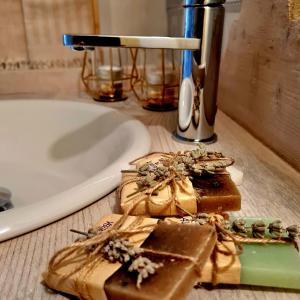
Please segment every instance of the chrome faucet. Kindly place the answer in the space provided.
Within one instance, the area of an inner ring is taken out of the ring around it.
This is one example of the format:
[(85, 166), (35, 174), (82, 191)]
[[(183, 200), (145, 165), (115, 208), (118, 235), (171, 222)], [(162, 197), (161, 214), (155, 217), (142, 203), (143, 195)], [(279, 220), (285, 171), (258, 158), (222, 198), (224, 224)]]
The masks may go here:
[(76, 50), (92, 49), (95, 47), (116, 47), (139, 48), (154, 48), (177, 49), (183, 50), (182, 61), (182, 76), (179, 95), (177, 128), (175, 136), (181, 140), (192, 142), (213, 142), (216, 138), (214, 131), (214, 126), (217, 109), (217, 92), (222, 39), (224, 15), (224, 6), (225, 0), (185, 0), (183, 5), (184, 13), (184, 37), (173, 38), (169, 37), (108, 36), (102, 35), (64, 35), (64, 45), (69, 46)]

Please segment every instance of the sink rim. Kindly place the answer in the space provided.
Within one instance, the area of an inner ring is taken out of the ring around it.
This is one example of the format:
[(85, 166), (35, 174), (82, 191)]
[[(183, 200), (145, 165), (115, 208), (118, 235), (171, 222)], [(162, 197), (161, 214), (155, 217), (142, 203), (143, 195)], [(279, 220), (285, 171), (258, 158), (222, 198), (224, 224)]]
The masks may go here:
[(134, 136), (134, 143), (112, 163), (96, 174), (78, 184), (68, 189), (53, 196), (47, 197), (37, 202), (18, 207), (0, 213), (0, 242), (17, 236), (36, 229), (67, 216), (79, 210), (100, 199), (116, 188), (120, 182), (121, 176), (120, 169), (127, 168), (130, 161), (149, 152), (151, 144), (150, 134), (144, 125), (139, 121), (113, 108), (97, 103), (70, 100), (34, 99), (13, 99), (11, 100), (1, 100), (0, 105), (8, 102), (15, 105), (19, 102), (28, 104), (45, 103), (52, 105), (77, 105), (87, 107), (100, 112), (106, 111), (115, 113), (126, 118), (125, 126), (130, 128), (131, 132)]

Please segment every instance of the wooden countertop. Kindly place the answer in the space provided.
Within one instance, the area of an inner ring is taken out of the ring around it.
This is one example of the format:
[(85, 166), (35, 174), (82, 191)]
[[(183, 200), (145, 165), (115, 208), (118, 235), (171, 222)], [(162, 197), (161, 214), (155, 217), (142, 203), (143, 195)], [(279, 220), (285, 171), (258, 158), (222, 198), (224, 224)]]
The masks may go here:
[[(209, 145), (210, 149), (218, 150), (236, 159), (236, 167), (244, 172), (244, 180), (240, 190), (242, 197), (242, 210), (234, 215), (239, 216), (271, 216), (282, 219), (286, 226), (300, 222), (300, 174), (224, 114), (219, 111), (217, 116), (216, 129), (218, 140), (215, 144)], [(61, 220), (19, 237), (0, 243), (0, 299), (6, 300), (13, 299), (34, 299), (43, 300), (66, 299), (61, 295), (55, 294), (47, 290), (41, 283), (41, 274), (46, 268), (48, 261), (55, 251), (72, 242), (75, 235), (68, 230), (72, 228), (87, 230), (89, 226), (106, 214), (117, 211), (114, 191), (105, 197), (85, 208)], [(141, 120), (148, 128), (152, 138), (152, 151), (164, 151), (190, 149), (194, 146), (179, 143), (172, 138), (171, 134), (176, 125), (176, 112), (170, 112), (160, 113), (143, 110), (137, 103), (131, 100), (123, 102), (108, 104)], [(266, 288), (246, 286), (232, 286), (226, 285), (212, 290), (198, 289), (193, 289), (187, 299), (191, 300), (220, 299), (300, 299), (300, 292), (281, 289)]]

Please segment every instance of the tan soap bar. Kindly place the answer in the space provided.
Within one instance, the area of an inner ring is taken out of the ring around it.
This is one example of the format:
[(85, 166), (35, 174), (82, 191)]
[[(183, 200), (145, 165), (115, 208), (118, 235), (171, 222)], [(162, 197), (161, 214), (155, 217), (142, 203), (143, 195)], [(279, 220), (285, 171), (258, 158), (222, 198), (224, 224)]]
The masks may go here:
[[(120, 202), (121, 207), (124, 212), (131, 208), (134, 204), (134, 201), (140, 201), (139, 205), (135, 205), (134, 209), (129, 213), (132, 215), (139, 215), (162, 216), (174, 216), (182, 214), (182, 211), (176, 207), (175, 201), (169, 202), (172, 197), (172, 192), (171, 187), (172, 186), (168, 185), (163, 188), (159, 190), (157, 194), (151, 196), (151, 201), (147, 200), (147, 195), (142, 193), (136, 194), (137, 186), (137, 182), (130, 182), (124, 186), (121, 192), (121, 197)], [(180, 206), (185, 210), (192, 214), (197, 213), (197, 205), (196, 194), (192, 184), (190, 180), (186, 177), (183, 181), (176, 181), (174, 188), (174, 193), (177, 201)], [(128, 174), (124, 173), (123, 176), (123, 180), (127, 180), (133, 177)], [(183, 191), (180, 187), (184, 185), (185, 189)]]
[[(201, 226), (197, 224), (178, 224), (174, 223), (160, 222), (155, 229), (145, 241), (142, 245), (142, 248), (149, 249), (157, 254), (150, 254), (146, 251), (143, 255), (155, 262), (164, 264), (161, 268), (157, 269), (156, 273), (143, 281), (140, 290), (136, 286), (136, 275), (132, 274), (127, 271), (128, 266), (124, 266), (114, 273), (110, 278), (106, 280), (104, 288), (108, 299), (113, 300), (121, 299), (124, 300), (177, 299), (175, 300), (183, 299), (199, 278), (195, 265), (192, 260), (198, 262), (199, 269), (202, 269), (208, 260), (212, 252), (216, 242), (216, 233), (212, 226), (208, 225)], [(186, 259), (176, 257), (177, 254), (187, 258)]]
[(220, 175), (216, 174), (211, 176), (201, 177), (196, 177), (192, 180), (193, 186), (199, 196), (197, 202), (197, 210), (200, 212), (214, 212), (233, 211), (237, 211), (241, 209), (241, 196), (235, 184), (231, 179), (230, 175)]

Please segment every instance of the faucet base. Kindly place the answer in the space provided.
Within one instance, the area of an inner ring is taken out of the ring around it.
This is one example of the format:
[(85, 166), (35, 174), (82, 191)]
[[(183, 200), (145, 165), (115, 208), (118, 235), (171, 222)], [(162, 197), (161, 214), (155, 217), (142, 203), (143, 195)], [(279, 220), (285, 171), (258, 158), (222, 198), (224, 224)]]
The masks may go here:
[(180, 136), (176, 131), (172, 134), (172, 136), (175, 140), (183, 143), (187, 143), (191, 144), (191, 143), (195, 144), (200, 143), (211, 144), (217, 141), (217, 134), (214, 133), (210, 138), (200, 140), (196, 139), (191, 139)]

